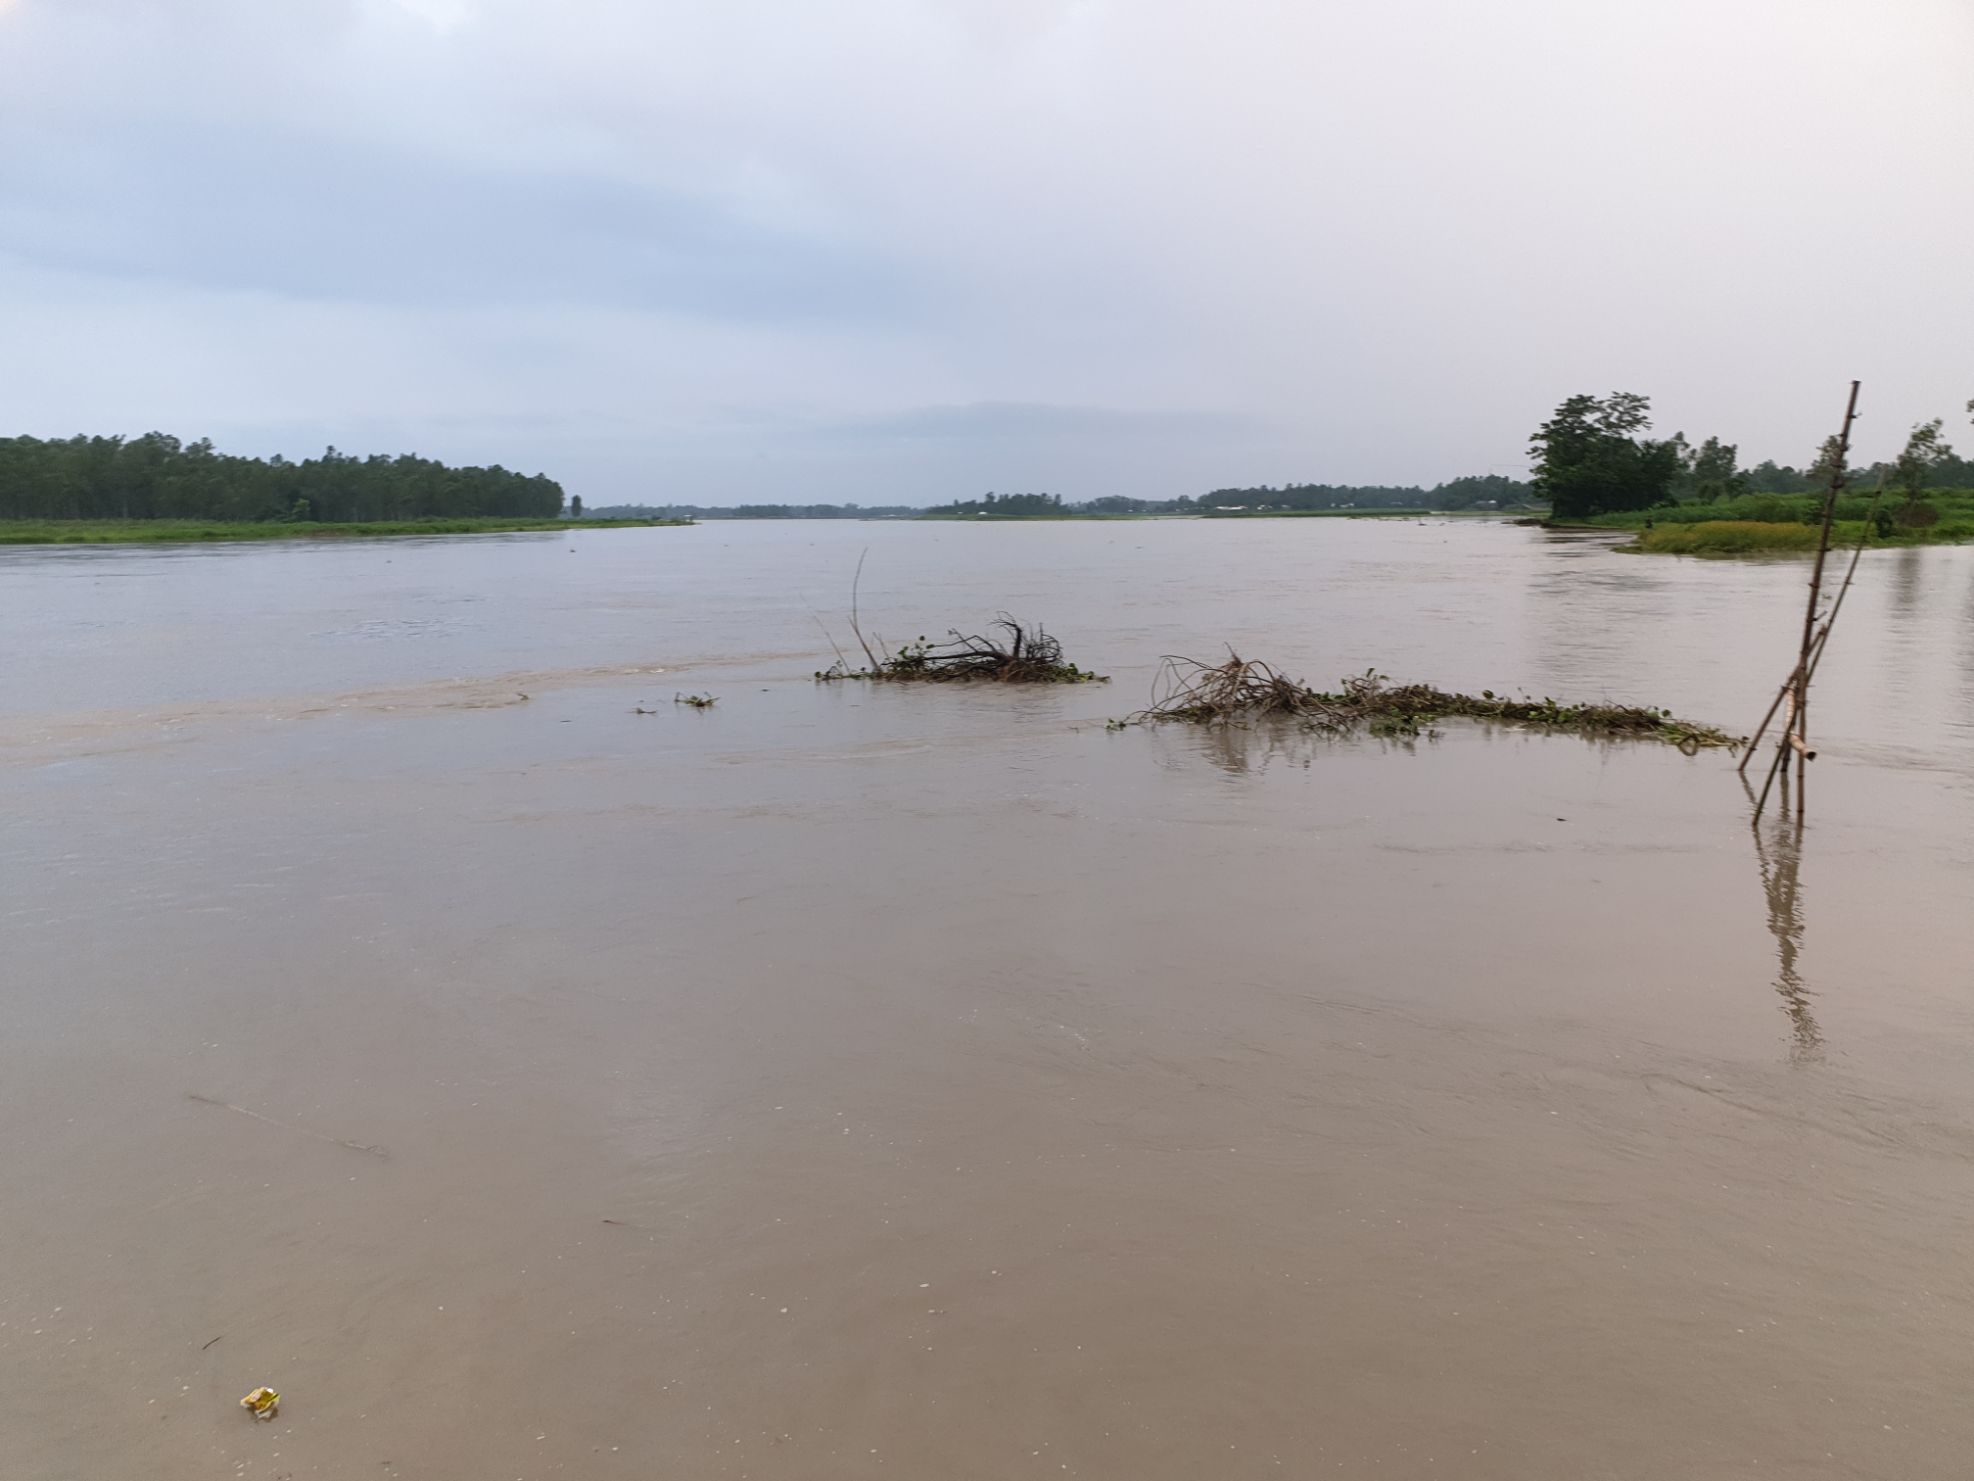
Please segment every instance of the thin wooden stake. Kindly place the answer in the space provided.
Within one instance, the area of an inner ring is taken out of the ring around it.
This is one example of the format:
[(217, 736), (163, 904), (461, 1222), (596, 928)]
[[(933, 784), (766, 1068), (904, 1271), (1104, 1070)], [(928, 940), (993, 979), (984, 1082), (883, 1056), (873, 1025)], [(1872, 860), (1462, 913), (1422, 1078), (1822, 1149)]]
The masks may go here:
[(1831, 544), (1836, 504), (1847, 482), (1851, 429), (1855, 419), (1860, 383), (1852, 381), (1823, 506), (1818, 549), (1811, 576), (1797, 663), (1750, 744), (1750, 753), (1765, 732), (1777, 708), (1787, 699), (1788, 711), (1769, 774), (1756, 805), (1755, 817), (1759, 818), (1778, 774), (1784, 780), (1784, 806), (1787, 807), (1787, 768), (1793, 751), (1796, 768), (1796, 814), (1799, 820), (1805, 812), (1807, 761), (1815, 753), (1808, 747), (1808, 703), (1810, 679), (1856, 566), (1857, 552), (1830, 614), (1818, 621), (1823, 577)]

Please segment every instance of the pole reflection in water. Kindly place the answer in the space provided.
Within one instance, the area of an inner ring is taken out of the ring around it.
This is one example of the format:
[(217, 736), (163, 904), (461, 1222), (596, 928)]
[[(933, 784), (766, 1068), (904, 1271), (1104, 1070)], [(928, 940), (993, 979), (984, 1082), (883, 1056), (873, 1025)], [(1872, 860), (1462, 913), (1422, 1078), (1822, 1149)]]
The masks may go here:
[(1753, 837), (1767, 903), (1769, 928), (1777, 943), (1778, 971), (1774, 986), (1792, 1026), (1791, 1061), (1798, 1064), (1819, 1062), (1823, 1055), (1823, 1035), (1811, 1009), (1811, 993), (1804, 985), (1799, 966), (1805, 931), (1804, 909), (1800, 885), (1801, 850), (1803, 835), (1800, 819), (1781, 815), (1766, 826), (1759, 818), (1753, 826)]

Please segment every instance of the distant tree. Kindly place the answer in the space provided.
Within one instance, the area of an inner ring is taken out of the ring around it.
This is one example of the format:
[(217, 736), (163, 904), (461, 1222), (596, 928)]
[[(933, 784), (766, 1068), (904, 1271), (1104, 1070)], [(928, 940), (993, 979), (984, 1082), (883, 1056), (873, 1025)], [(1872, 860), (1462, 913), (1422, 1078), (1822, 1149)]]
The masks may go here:
[(1695, 464), (1697, 453), (1685, 436), (1684, 431), (1676, 431), (1667, 442), (1673, 450), (1675, 459), (1671, 490), (1674, 499), (1684, 499), (1693, 497), (1696, 484)]
[(1665, 501), (1678, 468), (1679, 452), (1671, 441), (1651, 441), (1634, 436), (1650, 427), (1649, 399), (1636, 393), (1615, 393), (1607, 398), (1580, 395), (1569, 397), (1529, 440), (1536, 451), (1532, 488), (1550, 501), (1556, 518), (1580, 518), (1611, 511), (1647, 508)]
[(1734, 445), (1723, 443), (1715, 437), (1708, 437), (1691, 458), (1690, 469), (1694, 496), (1701, 502), (1709, 503), (1737, 496), (1747, 490), (1749, 483), (1747, 476), (1739, 471), (1737, 465), (1738, 448)]
[(1788, 465), (1778, 465), (1771, 460), (1765, 460), (1744, 474), (1749, 490), (1758, 493), (1782, 494), (1807, 491), (1811, 486), (1810, 480), (1802, 471)]
[(1527, 505), (1532, 491), (1527, 483), (1500, 475), (1463, 476), (1441, 484), (1424, 496), (1425, 506), (1440, 510), (1455, 510), (1483, 507), (1507, 508)]
[(1891, 479), (1893, 486), (1905, 494), (1905, 501), (1894, 517), (1898, 523), (1910, 529), (1935, 524), (1939, 518), (1938, 509), (1924, 500), (1925, 491), (1935, 483), (1942, 465), (1954, 459), (1953, 450), (1943, 440), (1943, 421), (1937, 417), (1914, 427), (1903, 450), (1893, 465)]
[(584, 509), (582, 498), (578, 495), (571, 498), (570, 507), (570, 518), (578, 520), (583, 519)]
[(1841, 474), (1848, 479), (1852, 471), (1843, 462), (1843, 440), (1835, 433), (1824, 439), (1804, 475), (1811, 489), (1827, 489), (1833, 479)]
[(1047, 494), (1016, 494), (998, 495), (990, 493), (983, 499), (962, 501), (956, 500), (948, 507), (953, 513), (981, 515), (988, 514), (1000, 517), (1031, 516), (1060, 512), (1063, 507), (1060, 497)]
[(1278, 489), (1267, 485), (1245, 488), (1223, 488), (1214, 490), (1198, 501), (1199, 507), (1265, 510), (1384, 509), (1419, 509), (1427, 507), (1427, 491), (1417, 486), (1336, 486), (1313, 484), (1286, 484)]

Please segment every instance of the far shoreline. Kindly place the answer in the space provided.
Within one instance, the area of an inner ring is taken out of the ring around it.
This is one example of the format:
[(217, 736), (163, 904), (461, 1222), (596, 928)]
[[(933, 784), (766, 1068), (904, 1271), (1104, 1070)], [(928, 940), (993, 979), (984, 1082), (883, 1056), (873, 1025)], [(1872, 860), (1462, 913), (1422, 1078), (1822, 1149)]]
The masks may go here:
[(991, 523), (996, 524), (1104, 521), (1213, 521), (1231, 519), (1505, 519), (1527, 511), (1513, 510), (1436, 510), (1419, 508), (1365, 509), (1223, 509), (1121, 513), (1072, 511), (1010, 515), (934, 510), (908, 518), (881, 517), (877, 522)]
[(358, 522), (208, 521), (168, 519), (116, 521), (90, 520), (42, 520), (0, 521), (0, 545), (43, 545), (189, 543), (291, 540), (327, 540), (508, 533), (557, 532), (573, 530), (648, 527), (689, 527), (696, 522), (688, 519), (648, 518), (601, 519), (468, 517)]

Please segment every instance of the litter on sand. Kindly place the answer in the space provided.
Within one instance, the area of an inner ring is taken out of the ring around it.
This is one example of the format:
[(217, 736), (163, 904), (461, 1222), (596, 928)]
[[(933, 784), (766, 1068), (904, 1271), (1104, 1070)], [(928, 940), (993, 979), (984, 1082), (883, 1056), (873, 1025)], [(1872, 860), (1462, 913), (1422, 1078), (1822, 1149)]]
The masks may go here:
[(256, 1420), (273, 1420), (278, 1413), (280, 1395), (270, 1387), (260, 1386), (241, 1398), (239, 1402)]

